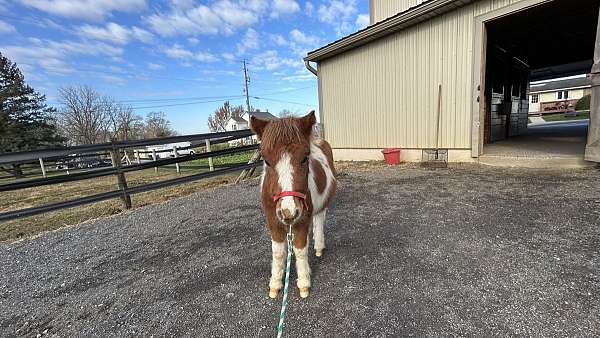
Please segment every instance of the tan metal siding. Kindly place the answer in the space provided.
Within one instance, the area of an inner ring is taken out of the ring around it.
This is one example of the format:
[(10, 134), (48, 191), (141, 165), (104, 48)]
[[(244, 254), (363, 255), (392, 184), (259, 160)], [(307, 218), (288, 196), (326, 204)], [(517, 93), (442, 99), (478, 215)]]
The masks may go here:
[(326, 136), (334, 148), (380, 148), (384, 147), (425, 148), (436, 146), (436, 122), (438, 85), (442, 84), (442, 95), (440, 139), (440, 146), (455, 149), (470, 149), (472, 69), (474, 17), (521, 0), (483, 0), (448, 13), (350, 51), (320, 62), (319, 69), (321, 88), (321, 107)]
[(381, 21), (398, 13), (402, 12), (410, 8), (418, 5), (424, 2), (426, 0), (371, 0), (371, 9), (373, 12), (371, 16), (372, 20), (371, 24), (376, 22)]

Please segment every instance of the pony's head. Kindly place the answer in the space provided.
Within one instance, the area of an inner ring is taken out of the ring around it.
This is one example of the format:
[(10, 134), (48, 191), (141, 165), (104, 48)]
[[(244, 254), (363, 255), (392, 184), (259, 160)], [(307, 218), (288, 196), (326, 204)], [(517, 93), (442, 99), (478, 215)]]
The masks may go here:
[(314, 110), (307, 115), (300, 118), (291, 117), (267, 121), (252, 116), (250, 120), (251, 128), (261, 141), (261, 151), (265, 164), (265, 168), (263, 184), (263, 193), (269, 194), (269, 198), (274, 202), (277, 217), (281, 222), (288, 225), (296, 223), (300, 219), (308, 214), (309, 202), (308, 174), (309, 170), (310, 140), (313, 126), (316, 122)]

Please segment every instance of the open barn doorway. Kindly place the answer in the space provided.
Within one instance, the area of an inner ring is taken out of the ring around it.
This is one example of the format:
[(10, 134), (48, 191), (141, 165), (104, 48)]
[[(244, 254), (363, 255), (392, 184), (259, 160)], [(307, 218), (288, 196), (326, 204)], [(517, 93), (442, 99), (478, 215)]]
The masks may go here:
[(557, 80), (573, 80), (585, 82), (593, 64), (600, 0), (556, 0), (552, 1), (539, 1), (534, 5), (511, 12), (503, 13), (492, 19), (484, 22), (484, 46), (483, 87), (479, 95), (483, 98), (480, 107), (481, 126), (480, 143), (484, 146), (480, 151), (480, 159), (492, 158), (569, 159), (583, 163), (589, 127), (589, 111), (577, 111), (576, 106), (580, 98), (592, 92), (589, 85), (563, 91), (548, 92), (545, 97), (556, 95), (556, 99), (546, 105), (539, 105), (540, 96), (535, 96), (536, 86), (547, 81), (555, 85)]

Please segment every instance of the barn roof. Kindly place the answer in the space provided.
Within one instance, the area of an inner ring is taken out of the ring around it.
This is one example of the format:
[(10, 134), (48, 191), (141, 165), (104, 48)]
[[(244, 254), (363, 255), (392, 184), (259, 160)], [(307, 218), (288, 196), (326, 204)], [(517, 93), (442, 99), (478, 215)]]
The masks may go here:
[(472, 2), (476, 0), (427, 0), (402, 12), (376, 23), (356, 32), (308, 53), (304, 60), (307, 61), (316, 62), (358, 47), (372, 41), (388, 35), (447, 12)]
[(586, 77), (580, 77), (578, 78), (550, 81), (532, 84), (530, 86), (530, 94), (545, 92), (550, 92), (554, 91), (567, 89), (582, 88), (591, 87), (591, 81)]

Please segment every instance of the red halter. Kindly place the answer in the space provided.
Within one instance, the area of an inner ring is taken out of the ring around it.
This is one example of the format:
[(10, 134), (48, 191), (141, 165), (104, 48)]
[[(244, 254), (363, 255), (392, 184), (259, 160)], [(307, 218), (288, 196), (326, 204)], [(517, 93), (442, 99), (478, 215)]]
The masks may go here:
[(289, 197), (287, 196), (296, 197), (302, 199), (303, 202), (306, 210), (308, 210), (308, 206), (307, 199), (306, 195), (302, 193), (294, 191), (282, 191), (282, 192), (274, 196), (273, 197), (273, 201), (276, 202), (280, 199), (284, 197)]

